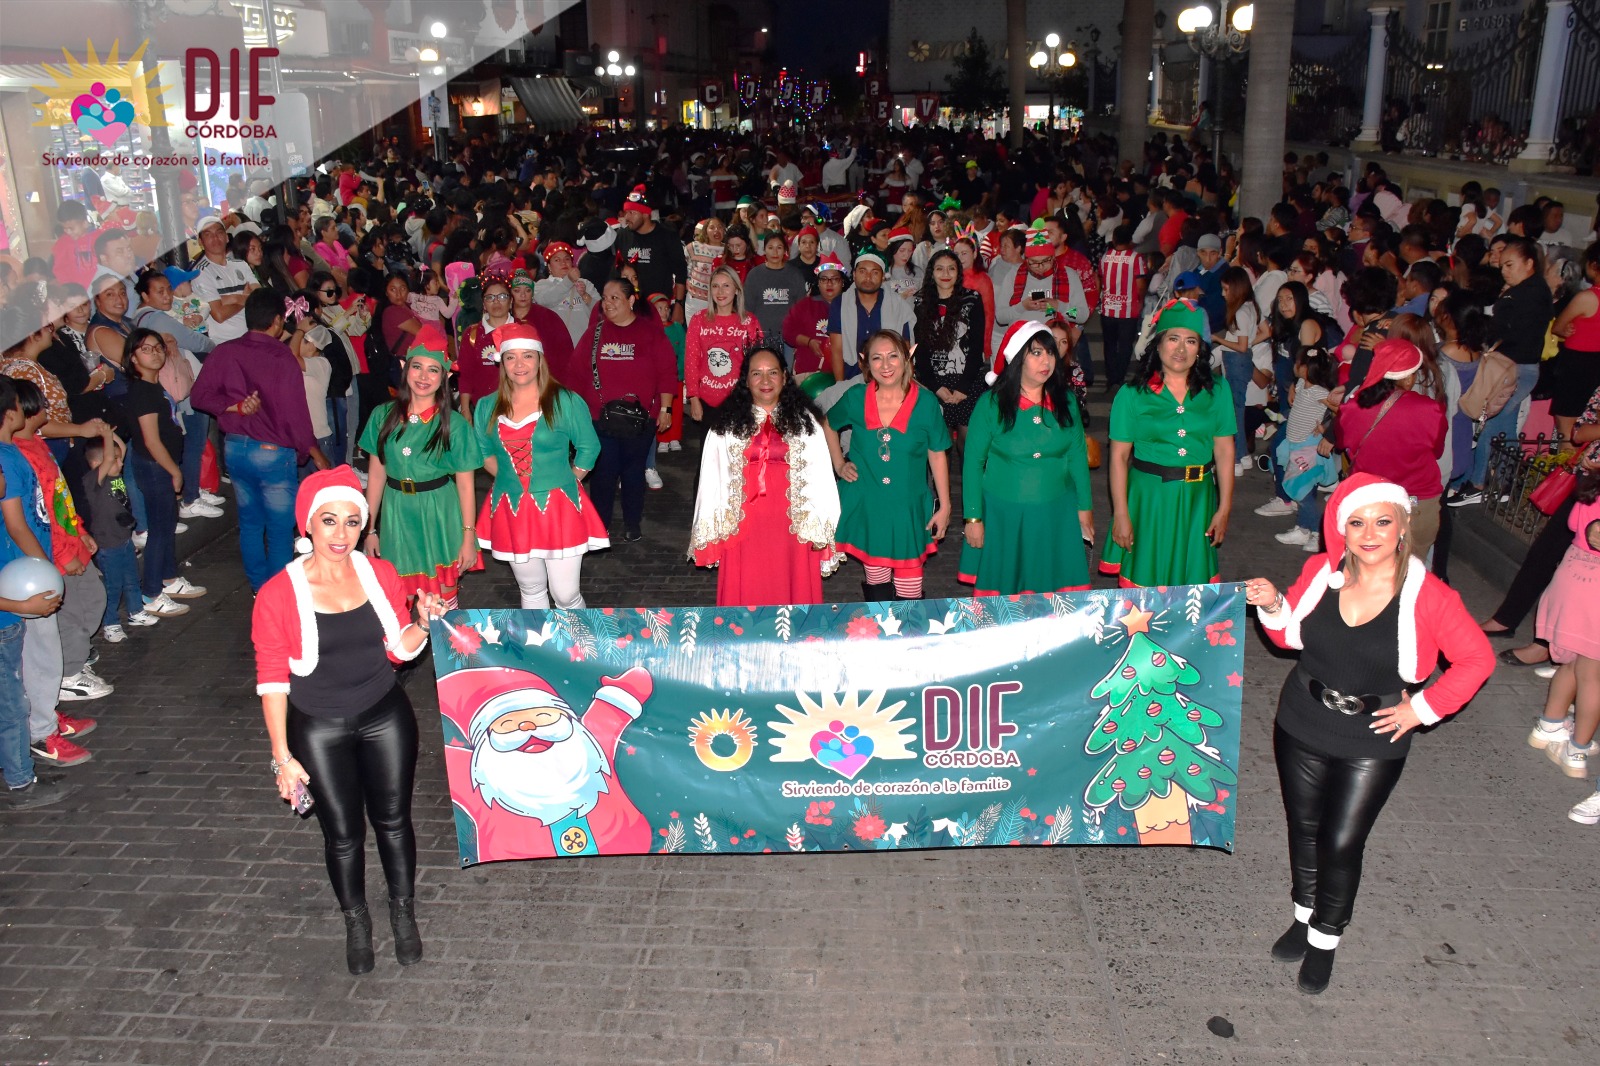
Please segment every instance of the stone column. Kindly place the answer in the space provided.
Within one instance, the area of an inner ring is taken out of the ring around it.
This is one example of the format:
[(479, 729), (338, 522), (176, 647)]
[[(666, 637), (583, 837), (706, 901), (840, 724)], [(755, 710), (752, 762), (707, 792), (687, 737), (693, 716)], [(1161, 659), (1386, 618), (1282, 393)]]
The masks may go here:
[(1560, 95), (1568, 58), (1570, 38), (1575, 17), (1571, 10), (1571, 0), (1548, 0), (1534, 91), (1530, 129), (1526, 148), (1512, 163), (1513, 170), (1541, 169), (1548, 165), (1551, 151), (1555, 142), (1560, 115)]
[(1161, 113), (1161, 97), (1164, 80), (1161, 51), (1161, 43), (1157, 41), (1152, 44), (1151, 55), (1151, 67), (1149, 112), (1152, 119), (1160, 117)]
[(1294, 0), (1255, 0), (1249, 59), (1249, 91), (1245, 107), (1239, 209), (1240, 217), (1252, 216), (1266, 220), (1271, 208), (1282, 198), (1282, 175), (1294, 15)]
[(1154, 0), (1124, 0), (1118, 88), (1118, 146), (1120, 158), (1137, 162), (1142, 161), (1143, 145), (1148, 138), (1147, 109), (1141, 106), (1149, 97), (1148, 79), (1151, 70), (1149, 58), (1153, 33)]
[(1387, 56), (1387, 20), (1393, 9), (1380, 3), (1369, 8), (1370, 24), (1370, 39), (1363, 112), (1362, 127), (1351, 148), (1357, 152), (1375, 150), (1379, 145), (1384, 96)]

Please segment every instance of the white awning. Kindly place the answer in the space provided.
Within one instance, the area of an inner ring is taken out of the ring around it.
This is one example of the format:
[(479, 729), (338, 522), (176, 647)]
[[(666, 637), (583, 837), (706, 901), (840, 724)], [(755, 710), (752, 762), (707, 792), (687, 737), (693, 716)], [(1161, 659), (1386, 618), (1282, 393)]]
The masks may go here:
[(517, 77), (508, 79), (533, 124), (542, 128), (566, 130), (585, 124), (586, 119), (575, 92), (567, 79), (556, 76), (544, 76), (539, 78)]

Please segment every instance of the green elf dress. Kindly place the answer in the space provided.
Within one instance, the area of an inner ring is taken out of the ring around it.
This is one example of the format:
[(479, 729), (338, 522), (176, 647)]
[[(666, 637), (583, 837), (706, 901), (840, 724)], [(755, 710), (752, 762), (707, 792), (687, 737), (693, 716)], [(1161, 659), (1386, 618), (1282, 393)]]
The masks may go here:
[[(380, 441), (380, 431), (395, 403), (380, 404), (368, 422), (358, 446), (381, 462), (385, 479), (380, 512), (382, 531), (379, 542), (382, 557), (394, 565), (409, 596), (424, 590), (453, 600), (459, 585), (461, 548), (467, 525), (456, 486), (456, 473), (476, 471), (482, 464), (482, 452), (472, 426), (459, 413), (435, 407), (407, 413), (390, 437)], [(425, 326), (406, 356), (408, 362), (419, 357), (435, 360), (448, 375), (450, 369), (442, 332)], [(448, 446), (442, 440), (444, 424), (448, 424)], [(475, 561), (471, 569), (481, 569), (481, 562)]]
[[(1132, 551), (1122, 549), (1108, 534), (1100, 563), (1101, 574), (1118, 576), (1120, 587), (1151, 587), (1215, 582), (1219, 579), (1217, 550), (1205, 534), (1219, 504), (1214, 457), (1215, 439), (1233, 437), (1237, 429), (1232, 395), (1219, 380), (1210, 390), (1192, 391), (1180, 401), (1166, 388), (1159, 370), (1148, 381), (1123, 387), (1116, 395), (1110, 417), (1109, 440), (1133, 445), (1127, 484), (1128, 511), (1134, 535)], [(1203, 337), (1204, 312), (1188, 301), (1174, 301), (1161, 311), (1154, 328), (1158, 336), (1168, 328), (1184, 328)]]
[(886, 425), (879, 420), (876, 382), (870, 380), (862, 387), (848, 389), (828, 413), (829, 424), (837, 431), (852, 429), (848, 460), (856, 465), (858, 476), (854, 482), (840, 481), (841, 516), (836, 537), (837, 548), (868, 566), (902, 569), (918, 567), (936, 550), (936, 543), (927, 527), (937, 507), (928, 479), (928, 453), (948, 451), (952, 443), (937, 396), (912, 381), (895, 417)]

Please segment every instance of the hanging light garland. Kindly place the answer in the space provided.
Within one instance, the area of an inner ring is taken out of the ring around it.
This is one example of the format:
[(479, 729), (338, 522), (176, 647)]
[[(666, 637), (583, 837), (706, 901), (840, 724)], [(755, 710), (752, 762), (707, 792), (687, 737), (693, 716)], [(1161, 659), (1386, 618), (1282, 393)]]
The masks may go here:
[(761, 99), (764, 87), (761, 79), (749, 76), (740, 76), (737, 81), (738, 96), (741, 106), (745, 110), (753, 109)]
[(820, 113), (827, 107), (831, 96), (831, 86), (826, 80), (817, 80), (810, 83), (800, 100), (799, 108), (808, 121), (815, 120)]

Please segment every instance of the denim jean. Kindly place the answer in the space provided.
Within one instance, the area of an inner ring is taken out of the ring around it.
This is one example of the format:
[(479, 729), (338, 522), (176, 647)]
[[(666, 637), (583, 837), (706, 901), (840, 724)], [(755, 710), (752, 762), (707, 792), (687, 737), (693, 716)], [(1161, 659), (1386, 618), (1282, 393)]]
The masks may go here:
[(1133, 349), (1140, 327), (1140, 318), (1113, 318), (1101, 317), (1107, 389), (1117, 386), (1125, 382), (1133, 354)]
[(112, 547), (101, 545), (95, 556), (106, 592), (106, 604), (102, 620), (102, 626), (120, 625), (122, 621), (121, 609), (125, 607), (129, 616), (143, 610), (143, 600), (140, 592), (138, 561), (132, 541)]
[(332, 434), (322, 442), (325, 455), (333, 467), (347, 462), (348, 430), (347, 422), (351, 401), (344, 396), (326, 398), (325, 403), (327, 421), (332, 429)]
[(29, 747), (29, 706), (22, 678), (22, 667), (25, 627), (20, 621), (0, 629), (0, 773), (7, 787), (13, 789), (26, 787), (34, 781), (34, 766)]
[(1297, 519), (1296, 526), (1315, 532), (1320, 532), (1321, 517), (1322, 507), (1318, 492), (1313, 486), (1298, 503)]
[(641, 524), (646, 490), (644, 475), (647, 460), (655, 449), (655, 434), (649, 434), (633, 439), (623, 439), (599, 434), (601, 450), (588, 479), (590, 497), (602, 522), (609, 527), (619, 479), (621, 486), (623, 521), (625, 530), (638, 530)]
[(1474, 487), (1483, 488), (1486, 480), (1491, 453), (1491, 443), (1495, 437), (1503, 434), (1508, 438), (1515, 437), (1518, 427), (1518, 415), (1522, 403), (1531, 393), (1538, 378), (1539, 364), (1518, 364), (1517, 369), (1517, 387), (1512, 397), (1498, 413), (1488, 419), (1474, 448), (1472, 470), (1470, 482)]
[(210, 416), (201, 411), (192, 411), (181, 416), (185, 436), (180, 465), (183, 475), (183, 503), (192, 504), (199, 500), (200, 484), (200, 474), (205, 446), (209, 432), (211, 420)]
[(1095, 377), (1092, 352), (1086, 333), (1081, 332), (1073, 353), (1074, 362), (1083, 370), (1086, 386), (1092, 386), (1095, 381)]
[(296, 473), (297, 457), (294, 449), (265, 444), (243, 436), (230, 434), (225, 439), (224, 449), (237, 503), (243, 568), (253, 591), (257, 591), (291, 560), (294, 535), (293, 503), (297, 485)]
[(172, 490), (171, 475), (154, 460), (136, 452), (131, 456), (135, 475), (144, 496), (148, 523), (148, 536), (142, 559), (141, 591), (145, 599), (149, 600), (161, 595), (164, 583), (178, 576), (175, 545), (177, 514), (176, 494)]
[(124, 463), (125, 475), (123, 479), (131, 513), (134, 518), (136, 532), (148, 532), (148, 523), (144, 495), (139, 486), (137, 477), (133, 475), (134, 455), (130, 445)]
[(1275, 355), (1273, 362), (1275, 384), (1277, 395), (1276, 405), (1279, 412), (1286, 420), (1290, 412), (1290, 390), (1295, 383), (1294, 362), (1293, 358)]
[(1255, 369), (1250, 351), (1238, 352), (1225, 349), (1223, 355), (1224, 373), (1231, 390), (1237, 426), (1235, 438), (1236, 460), (1249, 458), (1249, 436), (1246, 426), (1245, 411), (1248, 387)]
[[(332, 435), (317, 438), (319, 447), (332, 466), (341, 465), (334, 457), (333, 444), (336, 437)], [(299, 463), (297, 467), (297, 483), (302, 482), (318, 469), (308, 456), (304, 461)]]

